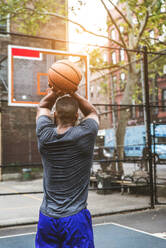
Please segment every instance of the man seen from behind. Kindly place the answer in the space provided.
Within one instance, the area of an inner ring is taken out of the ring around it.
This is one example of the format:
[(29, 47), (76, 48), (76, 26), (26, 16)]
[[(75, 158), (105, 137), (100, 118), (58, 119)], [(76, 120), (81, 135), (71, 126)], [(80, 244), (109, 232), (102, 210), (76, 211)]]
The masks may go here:
[[(49, 89), (47, 95), (41, 100), (37, 111), (36, 122), (36, 130), (38, 142), (38, 148), (40, 153), (43, 166), (43, 184), (44, 194), (42, 203), (40, 209), (39, 222), (36, 237), (36, 248), (94, 248), (93, 232), (90, 212), (87, 208), (88, 187), (90, 179), (90, 171), (92, 166), (94, 145), (98, 130), (98, 126), (99, 122), (97, 112), (93, 105), (83, 97), (76, 93), (62, 96), (62, 92), (54, 89)], [(78, 118), (78, 109), (80, 109), (85, 118), (80, 123), (76, 125)], [(55, 103), (54, 122), (51, 118), (51, 111)]]

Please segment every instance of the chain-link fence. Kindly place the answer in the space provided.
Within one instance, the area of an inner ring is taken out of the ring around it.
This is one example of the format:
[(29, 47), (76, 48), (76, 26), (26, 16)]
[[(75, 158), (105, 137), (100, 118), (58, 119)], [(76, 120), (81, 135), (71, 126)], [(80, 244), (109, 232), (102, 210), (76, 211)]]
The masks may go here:
[[(91, 174), (89, 190), (96, 194), (105, 196), (110, 195), (113, 200), (116, 196), (116, 207), (114, 207), (114, 212), (142, 209), (152, 207), (156, 204), (161, 203), (165, 203), (166, 171), (166, 104), (166, 74), (165, 70), (166, 56), (163, 51), (160, 53), (148, 53), (145, 47), (138, 51), (125, 50), (122, 54), (121, 49), (109, 50), (109, 57), (111, 68), (104, 71), (102, 75), (98, 76), (98, 71), (95, 72), (95, 79), (90, 81), (91, 91), (90, 89), (91, 101), (98, 109), (100, 120), (100, 129), (96, 141), (94, 152), (94, 159)], [(4, 181), (14, 179), (18, 182), (22, 182), (42, 178), (42, 167), (40, 157), (38, 152), (35, 131), (36, 126), (35, 122), (36, 108), (13, 107), (9, 107), (7, 103), (7, 73), (5, 76), (7, 65), (7, 58), (1, 57), (1, 82), (3, 90), (1, 93), (1, 144), (2, 149), (1, 168), (1, 179)], [(31, 189), (14, 192), (3, 191), (1, 195), (7, 195), (41, 193), (42, 189), (34, 191), (33, 193)], [(114, 52), (121, 55), (121, 59), (116, 69), (114, 65)], [(123, 209), (121, 203), (126, 200), (126, 204)]]
[[(134, 62), (119, 67), (119, 68), (108, 73), (107, 82), (110, 88), (109, 95), (111, 104), (95, 104), (100, 113), (100, 119), (104, 128), (99, 131), (96, 143), (95, 152), (95, 160), (100, 164), (100, 168), (97, 174), (98, 178), (106, 175), (110, 177), (110, 186), (112, 181), (113, 187), (127, 188), (135, 186), (136, 190), (145, 192), (148, 188), (152, 206), (156, 203), (165, 203), (166, 169), (165, 165), (166, 157), (165, 142), (166, 134), (165, 130), (166, 126), (165, 101), (166, 73), (165, 71), (166, 55), (164, 51), (156, 53), (148, 53), (145, 47), (138, 56), (133, 57), (133, 52), (128, 51), (128, 56), (135, 58)], [(107, 121), (107, 126), (105, 123), (105, 118)]]

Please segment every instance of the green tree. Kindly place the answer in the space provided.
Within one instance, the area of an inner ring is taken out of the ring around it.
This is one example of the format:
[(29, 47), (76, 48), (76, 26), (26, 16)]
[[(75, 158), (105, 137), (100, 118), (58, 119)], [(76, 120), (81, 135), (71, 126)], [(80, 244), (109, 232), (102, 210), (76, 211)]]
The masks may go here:
[[(108, 23), (110, 26), (115, 28), (119, 35), (120, 47), (126, 49), (139, 50), (140, 46), (147, 46), (150, 51), (157, 51), (165, 49), (165, 44), (158, 39), (149, 36), (149, 33), (151, 30), (155, 32), (161, 32), (163, 25), (166, 25), (166, 20), (165, 16), (166, 12), (161, 11), (161, 7), (163, 7), (166, 1), (160, 0), (148, 0), (144, 1), (130, 0), (120, 0), (117, 6), (114, 5), (113, 1), (109, 0), (107, 2), (111, 3), (118, 14), (122, 21), (125, 32), (121, 33), (119, 26), (107, 6), (104, 0), (100, 0), (104, 7), (107, 12), (109, 19)], [(121, 104), (132, 104), (132, 100), (137, 84), (140, 80), (141, 68), (136, 65), (138, 64), (133, 62), (138, 60), (138, 55), (135, 53), (129, 52), (129, 50), (125, 50), (127, 55), (127, 59), (129, 64), (128, 69), (128, 75), (126, 85), (122, 99)], [(123, 151), (125, 130), (129, 116), (129, 111), (120, 111), (120, 115), (116, 132), (116, 143), (118, 144), (117, 151), (119, 159), (123, 158)], [(121, 175), (123, 172), (122, 164), (119, 162), (119, 174)], [(156, 57), (152, 59), (155, 61)]]
[[(131, 53), (128, 49), (138, 50), (142, 46), (147, 46), (149, 51), (158, 51), (162, 50), (165, 51), (165, 43), (164, 36), (162, 41), (157, 38), (149, 36), (149, 32), (154, 30), (159, 35), (163, 33), (163, 29), (166, 25), (166, 11), (165, 0), (119, 0), (117, 5), (114, 4), (113, 0), (95, 0), (101, 2), (108, 16), (107, 25), (115, 28), (119, 35), (119, 40), (115, 40), (105, 35), (98, 34), (93, 31), (89, 30), (79, 23), (69, 19), (67, 16), (67, 12), (61, 12), (59, 2), (52, 0), (6, 0), (0, 2), (0, 15), (5, 18), (9, 13), (11, 18), (19, 25), (21, 19), (22, 20), (20, 28), (25, 31), (33, 32), (37, 30), (42, 22), (46, 22), (51, 16), (55, 16), (65, 21), (69, 21), (77, 25), (79, 29), (92, 35), (105, 38), (120, 48), (125, 49), (127, 55), (128, 69), (128, 75), (124, 92), (121, 104), (131, 104), (134, 93), (137, 88), (137, 83), (140, 78), (141, 70), (135, 61), (140, 57), (135, 53)], [(116, 142), (118, 146), (117, 152), (120, 159), (123, 158), (123, 150), (125, 130), (129, 116), (129, 111), (121, 111), (116, 133)], [(122, 24), (124, 28), (125, 32), (122, 33), (116, 19), (110, 10), (109, 5), (114, 6), (114, 12), (116, 12), (122, 20)], [(154, 56), (149, 62), (152, 74), (159, 70), (154, 65), (154, 63), (159, 56)], [(107, 65), (102, 63), (98, 66), (98, 64), (94, 64), (94, 60), (91, 59), (94, 67), (98, 67), (94, 69), (111, 68), (113, 64)], [(123, 168), (121, 163), (119, 163), (118, 171), (120, 175), (123, 173)], [(84, 0), (78, 0), (79, 8), (87, 1)], [(98, 51), (96, 51), (96, 59), (97, 55)], [(101, 61), (99, 55), (99, 63)], [(119, 65), (114, 65), (114, 67), (119, 66)], [(71, 8), (74, 12), (74, 6), (73, 9)]]
[(51, 0), (2, 0), (4, 1), (0, 1), (0, 22), (3, 23), (7, 20), (5, 19), (10, 19), (11, 23), (16, 25), (17, 26), (17, 30), (23, 33), (34, 35), (35, 35), (40, 28), (42, 24), (48, 22), (50, 19), (51, 15), (47, 15), (44, 13), (48, 12), (61, 14), (66, 15), (67, 15), (66, 6), (64, 5), (64, 1), (58, 0), (57, 1)]
[[(139, 50), (141, 46), (147, 46), (149, 51), (165, 51), (165, 43), (164, 30), (166, 26), (166, 5), (165, 0), (143, 0), (139, 1), (135, 0), (119, 0), (116, 6), (113, 0), (97, 0), (101, 2), (107, 13), (108, 19), (107, 23), (109, 28), (114, 28), (119, 36), (119, 40), (114, 40), (113, 38), (109, 38), (86, 29), (80, 25), (78, 26), (84, 31), (96, 36), (104, 37), (117, 47), (124, 49), (126, 53), (127, 57), (127, 64), (128, 62), (127, 73), (128, 75), (122, 99), (121, 104), (128, 105), (132, 104), (132, 99), (136, 98), (136, 94), (140, 94), (140, 90), (138, 90), (138, 82), (140, 82), (141, 72), (141, 67), (136, 61), (141, 58), (140, 54), (134, 53), (128, 50)], [(123, 151), (125, 130), (129, 116), (129, 111), (123, 110), (125, 111), (120, 111), (116, 133), (116, 137), (117, 151), (119, 159), (123, 159)], [(161, 72), (161, 63), (165, 63), (165, 57), (159, 58), (161, 56), (154, 56), (149, 59), (149, 64), (150, 76), (151, 78), (155, 77), (156, 73)], [(93, 69), (99, 70), (107, 68), (117, 67), (122, 65), (120, 62), (116, 65), (108, 64), (110, 65), (103, 65), (100, 60), (100, 56), (98, 56), (95, 52), (90, 54), (93, 55), (93, 59), (90, 60), (93, 62)], [(119, 163), (118, 168), (119, 175), (123, 174), (123, 170), (122, 163)], [(124, 29), (124, 32), (121, 32), (120, 25), (122, 25)], [(110, 11), (110, 5), (114, 6), (114, 10)], [(151, 31), (155, 33), (154, 37), (150, 35)], [(162, 40), (158, 38), (161, 34), (163, 35)], [(119, 26), (118, 18), (122, 19)], [(96, 57), (96, 63), (94, 62)], [(115, 16), (115, 11), (116, 13), (116, 19)]]

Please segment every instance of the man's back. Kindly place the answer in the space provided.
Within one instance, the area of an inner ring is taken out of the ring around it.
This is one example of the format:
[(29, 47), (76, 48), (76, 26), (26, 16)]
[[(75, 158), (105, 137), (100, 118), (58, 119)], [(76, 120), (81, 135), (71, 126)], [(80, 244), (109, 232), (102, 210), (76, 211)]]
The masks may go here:
[(90, 173), (90, 169), (92, 164), (93, 154), (93, 150), (98, 128), (98, 125), (95, 120), (89, 118), (80, 123), (78, 126), (72, 127), (62, 134), (58, 134), (56, 128), (49, 117), (41, 115), (37, 122), (37, 130), (38, 142), (44, 169), (44, 198), (41, 207), (41, 211), (45, 214), (57, 218), (72, 215), (86, 207), (87, 198)]

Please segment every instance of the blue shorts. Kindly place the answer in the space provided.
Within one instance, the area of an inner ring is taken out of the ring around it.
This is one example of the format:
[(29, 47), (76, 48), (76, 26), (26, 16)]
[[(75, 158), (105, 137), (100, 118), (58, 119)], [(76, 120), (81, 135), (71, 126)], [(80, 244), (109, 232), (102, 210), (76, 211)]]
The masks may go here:
[(92, 225), (91, 216), (89, 210), (85, 209), (74, 215), (58, 219), (50, 217), (44, 215), (40, 212), (37, 232), (36, 236), (36, 240), (35, 242), (36, 248), (94, 248), (94, 243)]

